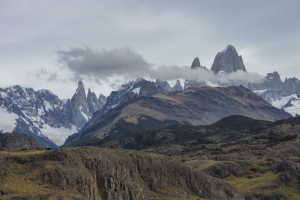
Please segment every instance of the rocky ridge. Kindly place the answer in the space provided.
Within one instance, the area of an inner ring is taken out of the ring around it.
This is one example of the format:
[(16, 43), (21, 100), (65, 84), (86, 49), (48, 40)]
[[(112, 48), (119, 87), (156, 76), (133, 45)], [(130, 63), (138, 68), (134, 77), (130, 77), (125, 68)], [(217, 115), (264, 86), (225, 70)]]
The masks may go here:
[[(101, 200), (110, 200), (121, 199), (141, 200), (168, 199), (172, 200), (201, 198), (226, 200), (233, 199), (240, 200), (244, 199), (236, 190), (234, 187), (224, 181), (212, 177), (202, 172), (197, 172), (186, 166), (178, 162), (173, 161), (164, 156), (146, 154), (141, 152), (106, 149), (102, 149), (95, 147), (83, 147), (79, 148), (60, 149), (49, 151), (41, 151), (25, 152), (21, 155), (16, 154), (4, 153), (0, 154), (0, 199), (75, 199), (82, 200), (86, 199)], [(25, 185), (20, 187), (20, 183)]]

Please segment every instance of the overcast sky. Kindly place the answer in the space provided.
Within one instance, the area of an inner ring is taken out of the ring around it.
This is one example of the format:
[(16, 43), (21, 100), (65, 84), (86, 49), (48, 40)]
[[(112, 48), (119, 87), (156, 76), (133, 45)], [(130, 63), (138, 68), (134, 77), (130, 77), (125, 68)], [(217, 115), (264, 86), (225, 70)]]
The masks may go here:
[[(123, 82), (136, 77), (165, 78), (169, 80), (188, 77), (178, 77), (182, 70), (190, 66), (194, 58), (198, 56), (202, 65), (210, 69), (216, 54), (224, 49), (228, 44), (232, 44), (242, 56), (248, 72), (255, 72), (264, 76), (269, 72), (278, 71), (283, 79), (287, 77), (296, 77), (300, 80), (300, 0), (253, 0), (249, 1), (239, 0), (209, 0), (181, 1), (171, 0), (159, 1), (153, 0), (149, 1), (113, 0), (108, 1), (94, 0), (46, 0), (11, 0), (0, 2), (0, 87), (4, 87), (17, 84), (36, 89), (48, 89), (62, 98), (70, 98), (76, 90), (78, 79), (82, 79), (86, 87), (90, 87), (98, 96), (101, 92), (106, 95)], [(184, 75), (189, 76), (189, 72)]]

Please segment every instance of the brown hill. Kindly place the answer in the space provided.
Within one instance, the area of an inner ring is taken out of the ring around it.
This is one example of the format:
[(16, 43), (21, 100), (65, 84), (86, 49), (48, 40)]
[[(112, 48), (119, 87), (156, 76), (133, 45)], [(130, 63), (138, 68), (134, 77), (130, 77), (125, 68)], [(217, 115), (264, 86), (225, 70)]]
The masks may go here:
[(261, 120), (273, 121), (290, 117), (292, 116), (279, 109), (273, 107), (268, 103), (248, 89), (241, 86), (239, 87), (232, 86), (227, 88), (214, 88), (210, 87), (194, 88), (189, 88), (184, 91), (177, 93), (172, 93), (167, 95), (161, 94), (156, 94), (151, 97), (141, 96), (127, 99), (126, 103), (114, 109), (109, 112), (85, 127), (82, 131), (69, 137), (64, 146), (73, 146), (87, 144), (109, 135), (130, 135), (151, 129), (156, 129), (172, 125), (184, 124), (187, 125), (201, 125), (210, 124), (230, 115), (241, 115)]
[(195, 172), (188, 167), (178, 162), (173, 161), (164, 156), (146, 154), (141, 152), (123, 150), (103, 149), (95, 147), (79, 147), (81, 148), (59, 149), (48, 151), (27, 151), (16, 153), (4, 152), (0, 153), (0, 199), (71, 199), (84, 200), (88, 199), (99, 200), (113, 200), (117, 199), (122, 200), (172, 199), (176, 200), (183, 199), (197, 199), (201, 198), (210, 199), (245, 199), (239, 195), (234, 187), (224, 181), (212, 177), (201, 172)]

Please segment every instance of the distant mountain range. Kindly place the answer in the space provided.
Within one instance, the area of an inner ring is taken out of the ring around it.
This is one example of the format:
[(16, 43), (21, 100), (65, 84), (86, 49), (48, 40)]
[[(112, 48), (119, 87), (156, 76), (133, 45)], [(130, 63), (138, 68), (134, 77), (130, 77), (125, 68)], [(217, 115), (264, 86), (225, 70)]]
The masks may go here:
[[(199, 125), (210, 124), (230, 115), (243, 115), (257, 119), (273, 121), (291, 117), (291, 115), (280, 109), (274, 107), (258, 96), (250, 90), (242, 86), (232, 86), (230, 87), (211, 87), (189, 88), (183, 91), (173, 93), (163, 94), (157, 90), (153, 90), (149, 95), (140, 95), (129, 93), (124, 97), (125, 101), (120, 104), (106, 113), (95, 115), (92, 118), (81, 131), (69, 137), (65, 145), (72, 146), (85, 145), (96, 141), (107, 136), (115, 136), (130, 135), (147, 130), (160, 128), (172, 125), (177, 125), (181, 124), (188, 125)], [(155, 87), (155, 83), (147, 82), (147, 87), (151, 88)]]
[[(154, 128), (160, 128), (174, 124), (183, 124), (196, 125), (213, 123), (222, 118), (234, 114), (238, 114), (258, 119), (273, 121), (291, 116), (287, 112), (294, 116), (300, 113), (300, 83), (298, 79), (293, 78), (282, 80), (277, 72), (267, 74), (262, 83), (246, 83), (235, 81), (224, 83), (216, 81), (204, 81), (186, 80), (183, 88), (178, 80), (172, 88), (167, 81), (157, 79), (155, 82), (145, 80), (141, 78), (122, 85), (118, 91), (112, 91), (107, 98), (103, 95), (97, 96), (89, 88), (87, 95), (82, 81), (78, 81), (78, 87), (72, 98), (67, 100), (61, 100), (54, 94), (47, 90), (36, 91), (16, 85), (8, 88), (0, 88), (0, 114), (1, 118), (0, 127), (1, 132), (13, 132), (33, 135), (44, 147), (54, 147), (61, 146), (69, 136), (66, 144), (84, 139), (83, 141), (72, 143), (73, 144), (88, 142), (88, 138), (103, 137), (112, 134), (129, 134)], [(211, 68), (212, 73), (228, 74), (239, 71), (248, 73), (241, 57), (232, 45), (228, 45), (225, 49), (217, 54)], [(204, 69), (210, 70), (200, 64), (200, 60), (197, 56), (191, 66), (192, 70)], [(226, 88), (230, 86), (239, 86)], [(261, 100), (257, 95), (263, 98)], [(274, 106), (269, 105), (267, 101)]]

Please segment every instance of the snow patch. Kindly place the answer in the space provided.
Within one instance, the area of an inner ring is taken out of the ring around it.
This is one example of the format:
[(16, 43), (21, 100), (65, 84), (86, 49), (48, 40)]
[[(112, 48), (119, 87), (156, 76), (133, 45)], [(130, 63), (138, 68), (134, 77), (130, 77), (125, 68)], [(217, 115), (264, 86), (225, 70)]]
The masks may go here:
[(292, 106), (290, 107), (285, 107), (284, 110), (289, 113), (295, 117), (297, 114), (300, 115), (300, 99), (296, 99), (291, 101)]
[(117, 106), (118, 104), (119, 103), (116, 104), (111, 106), (110, 108), (113, 108)]
[(7, 98), (7, 94), (3, 92), (0, 92), (0, 96), (3, 98)]
[(141, 87), (137, 88), (136, 88), (133, 90), (131, 91), (133, 92), (139, 95), (139, 94)]
[(44, 101), (45, 110), (48, 111), (51, 109), (53, 109), (50, 103), (51, 102), (49, 102), (45, 100)]
[(263, 89), (265, 90), (260, 90), (252, 91), (257, 94), (261, 94), (269, 90), (267, 89)]
[(0, 127), (0, 131), (5, 132), (12, 132), (16, 126), (16, 119), (20, 118), (14, 113), (10, 113), (5, 109), (7, 108), (0, 107), (0, 118), (1, 122)]
[(69, 136), (77, 132), (76, 129), (75, 125), (73, 125), (72, 123), (71, 128), (67, 128), (63, 127), (57, 128), (52, 127), (47, 124), (45, 124), (44, 123), (43, 128), (40, 129), (42, 134), (47, 137), (51, 140), (57, 145), (59, 146), (63, 145), (66, 140), (68, 137)]
[(89, 117), (82, 111), (80, 112), (81, 114), (85, 119), (87, 122), (89, 119)]
[(272, 106), (273, 106), (280, 109), (284, 107), (291, 99), (296, 98), (297, 98), (297, 95), (295, 94), (288, 96), (278, 99), (275, 100), (271, 102)]
[(211, 82), (212, 81), (205, 81), (206, 85), (212, 87), (221, 87), (219, 84)]

